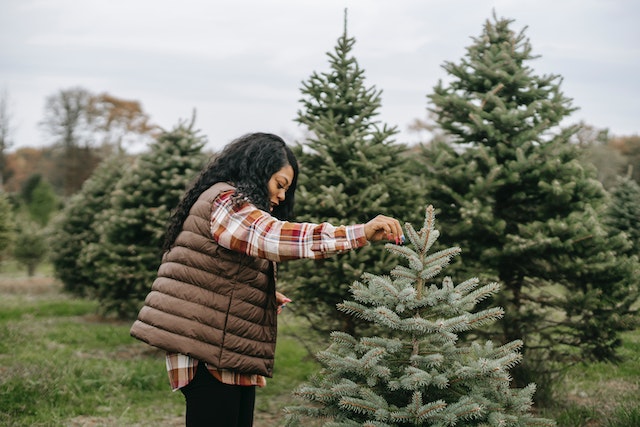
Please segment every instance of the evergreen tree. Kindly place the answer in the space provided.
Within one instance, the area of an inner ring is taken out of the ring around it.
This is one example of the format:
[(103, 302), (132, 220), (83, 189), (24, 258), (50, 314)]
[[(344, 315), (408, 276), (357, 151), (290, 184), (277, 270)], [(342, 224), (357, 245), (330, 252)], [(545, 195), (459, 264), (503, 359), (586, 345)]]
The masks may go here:
[(35, 189), (40, 183), (43, 179), (41, 174), (36, 173), (29, 176), (25, 181), (21, 188), (20, 194), (21, 202), (25, 204), (25, 205), (29, 205), (32, 201), (33, 194)]
[(528, 383), (530, 374), (541, 375), (561, 366), (580, 361), (613, 359), (620, 343), (619, 332), (634, 327), (638, 321), (631, 306), (638, 296), (638, 263), (620, 254), (629, 243), (622, 233), (609, 233), (603, 223), (606, 195), (594, 172), (581, 164), (577, 148), (568, 142), (577, 128), (560, 126), (561, 121), (575, 109), (560, 90), (561, 77), (551, 75), (537, 76), (527, 64), (534, 58), (531, 46), (523, 31), (516, 33), (509, 29), (512, 21), (495, 18), (487, 22), (482, 33), (467, 50), (466, 56), (458, 63), (447, 62), (444, 66), (451, 78), (446, 86), (440, 81), (430, 96), (438, 124), (450, 134), (453, 144), (434, 144), (426, 157), (428, 174), (427, 189), (431, 202), (439, 206), (445, 220), (440, 224), (446, 237), (444, 244), (470, 248), (453, 272), (463, 277), (478, 274), (505, 285), (498, 302), (508, 313), (500, 324), (506, 342), (521, 337), (524, 341), (525, 363), (514, 370), (518, 384)]
[(59, 208), (60, 204), (52, 186), (47, 181), (40, 179), (30, 195), (30, 200), (26, 207), (31, 219), (41, 227), (47, 225), (50, 219)]
[(13, 240), (14, 224), (13, 211), (12, 206), (6, 194), (0, 190), (0, 260), (5, 250), (9, 247)]
[(576, 133), (572, 138), (572, 143), (577, 144), (581, 150), (583, 161), (594, 166), (597, 171), (597, 178), (603, 185), (605, 189), (609, 189), (615, 185), (617, 178), (625, 171), (626, 160), (623, 154), (618, 150), (609, 144), (611, 140), (608, 129), (598, 129), (583, 122), (580, 122)]
[[(331, 71), (319, 74), (314, 72), (307, 82), (303, 82), (302, 110), (298, 112), (297, 121), (309, 129), (309, 137), (304, 146), (298, 146), (296, 152), (301, 169), (296, 196), (297, 219), (301, 221), (320, 222), (326, 221), (336, 224), (363, 223), (381, 213), (409, 220), (411, 214), (406, 207), (406, 199), (418, 197), (419, 187), (414, 182), (414, 176), (404, 169), (406, 162), (406, 147), (396, 144), (392, 138), (397, 132), (396, 128), (381, 124), (376, 119), (381, 103), (381, 91), (365, 85), (364, 73), (351, 53), (356, 39), (347, 36), (346, 13), (344, 31), (332, 53), (328, 53)], [(346, 317), (336, 318), (335, 305), (343, 299), (350, 283), (361, 275), (364, 270), (379, 271), (385, 267), (385, 254), (381, 246), (375, 245), (322, 261), (298, 261), (284, 266), (283, 283), (290, 283), (296, 288), (286, 291), (294, 300), (293, 308), (312, 319), (312, 324), (322, 330), (338, 329), (353, 332), (357, 326), (353, 318)]]
[(72, 196), (62, 211), (52, 222), (51, 227), (52, 231), (49, 243), (52, 250), (50, 258), (53, 265), (56, 277), (62, 282), (65, 290), (81, 296), (93, 295), (97, 287), (95, 280), (95, 273), (89, 264), (85, 270), (78, 260), (85, 246), (98, 242), (100, 237), (96, 228), (96, 216), (102, 212), (110, 208), (111, 194), (130, 162), (125, 156), (117, 155), (102, 162), (88, 180), (84, 182), (80, 191)]
[(625, 177), (619, 177), (616, 185), (611, 192), (611, 200), (608, 211), (608, 224), (616, 229), (626, 233), (632, 245), (630, 252), (640, 257), (640, 186), (636, 181), (631, 178), (631, 172)]
[(172, 130), (161, 134), (124, 174), (111, 194), (110, 207), (96, 216), (94, 225), (100, 240), (86, 246), (81, 253), (80, 263), (86, 274), (93, 274), (97, 289), (97, 296), (102, 301), (101, 308), (105, 313), (114, 313), (121, 317), (135, 316), (151, 286), (161, 260), (161, 246), (170, 212), (177, 205), (187, 186), (203, 167), (206, 160), (202, 152), (205, 141), (193, 128), (193, 122), (189, 125), (181, 123)]
[(13, 257), (21, 264), (26, 267), (28, 276), (30, 277), (34, 276), (38, 265), (42, 263), (46, 258), (48, 252), (48, 248), (46, 240), (46, 231), (38, 222), (24, 219), (18, 222), (17, 232), (13, 248)]
[(473, 313), (476, 304), (499, 291), (499, 284), (480, 285), (478, 279), (472, 278), (457, 285), (447, 276), (440, 285), (431, 282), (461, 249), (454, 247), (435, 252), (431, 250), (439, 235), (435, 225), (434, 209), (429, 205), (423, 227), (416, 231), (410, 223), (405, 224), (407, 235), (413, 247), (387, 244), (387, 250), (404, 258), (408, 265), (396, 265), (388, 275), (365, 274), (351, 286), (352, 299), (339, 304), (340, 311), (375, 324), (385, 335), (356, 338), (343, 332), (333, 332), (331, 345), (317, 356), (324, 369), (308, 384), (303, 384), (295, 393), (313, 403), (287, 408), (287, 425), (297, 425), (306, 417), (326, 419), (326, 426), (489, 426), (554, 425), (552, 421), (532, 417), (530, 409), (535, 386), (531, 384), (521, 389), (511, 388), (509, 370), (522, 359), (519, 350), (523, 342), (518, 340), (497, 346), (491, 341), (461, 344), (458, 335), (492, 322), (503, 315), (502, 308), (486, 308)]

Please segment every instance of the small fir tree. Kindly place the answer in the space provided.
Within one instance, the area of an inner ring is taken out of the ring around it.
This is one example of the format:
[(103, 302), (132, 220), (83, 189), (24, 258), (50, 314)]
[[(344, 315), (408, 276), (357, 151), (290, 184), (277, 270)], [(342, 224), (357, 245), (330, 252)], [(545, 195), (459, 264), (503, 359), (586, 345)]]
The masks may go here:
[(28, 219), (22, 219), (18, 224), (17, 231), (13, 248), (13, 257), (22, 265), (26, 268), (29, 277), (34, 276), (37, 268), (46, 258), (49, 248), (46, 241), (47, 230), (42, 228), (39, 223)]
[(49, 241), (51, 252), (50, 258), (57, 278), (62, 282), (65, 290), (80, 296), (89, 296), (94, 294), (97, 287), (95, 280), (95, 273), (90, 265), (80, 265), (80, 254), (87, 245), (98, 242), (100, 237), (96, 228), (96, 216), (102, 212), (110, 208), (110, 195), (132, 160), (122, 155), (115, 155), (101, 163), (96, 169), (88, 180), (84, 182), (80, 191), (72, 196), (62, 211), (53, 220), (51, 226), (52, 232)]
[(30, 200), (26, 207), (31, 219), (36, 223), (42, 227), (47, 225), (50, 219), (60, 207), (60, 202), (54, 191), (53, 187), (47, 181), (40, 179), (35, 187), (34, 187), (30, 197)]
[(520, 389), (511, 388), (509, 370), (520, 361), (522, 341), (517, 340), (498, 346), (491, 341), (460, 344), (459, 336), (494, 321), (504, 314), (501, 308), (488, 308), (473, 312), (475, 305), (498, 291), (499, 284), (480, 285), (478, 279), (473, 278), (456, 285), (446, 276), (439, 285), (432, 281), (461, 250), (456, 247), (435, 251), (431, 250), (438, 237), (433, 207), (428, 206), (423, 228), (415, 230), (410, 223), (404, 224), (411, 246), (384, 245), (389, 251), (405, 259), (408, 265), (398, 265), (387, 275), (365, 274), (351, 286), (352, 300), (345, 301), (337, 307), (342, 312), (374, 324), (384, 334), (356, 338), (344, 332), (332, 332), (332, 344), (317, 356), (324, 369), (307, 384), (303, 384), (294, 394), (312, 403), (286, 408), (288, 426), (299, 425), (306, 417), (326, 419), (325, 426), (339, 427), (358, 426), (379, 427), (402, 426), (534, 426), (554, 425), (553, 421), (533, 417), (531, 413), (534, 384)]
[(612, 233), (603, 221), (607, 197), (593, 170), (581, 164), (579, 149), (569, 141), (578, 129), (574, 126), (564, 127), (560, 123), (575, 109), (560, 90), (561, 77), (552, 75), (536, 75), (528, 65), (535, 57), (524, 31), (514, 32), (508, 19), (494, 17), (486, 22), (482, 34), (474, 39), (464, 58), (457, 63), (447, 62), (444, 67), (451, 77), (446, 85), (440, 82), (430, 96), (437, 122), (447, 133), (451, 143), (434, 144), (425, 157), (427, 178), (425, 182), (431, 203), (438, 206), (444, 219), (440, 224), (445, 236), (443, 244), (468, 248), (463, 261), (452, 265), (452, 277), (482, 276), (501, 283), (506, 290), (499, 295), (498, 304), (506, 309), (505, 319), (498, 323), (505, 340), (523, 339), (525, 361), (513, 371), (517, 384), (521, 386), (535, 379), (541, 387), (537, 396), (550, 397), (546, 385), (554, 384), (551, 378), (542, 378), (579, 361), (615, 359), (621, 331), (632, 329), (638, 324), (633, 305), (638, 297), (638, 262), (622, 254), (629, 242), (622, 233)]
[(14, 231), (15, 226), (14, 221), (13, 209), (8, 197), (4, 191), (0, 190), (0, 261), (4, 253), (13, 241)]
[(38, 173), (34, 173), (29, 176), (24, 182), (21, 187), (20, 194), (20, 202), (25, 205), (29, 205), (32, 201), (33, 194), (35, 189), (40, 183), (43, 179), (42, 175)]
[(87, 273), (93, 273), (97, 287), (97, 297), (102, 302), (101, 309), (104, 313), (112, 313), (123, 318), (134, 316), (148, 293), (161, 260), (161, 246), (170, 212), (178, 203), (188, 185), (203, 167), (206, 160), (202, 150), (206, 140), (194, 130), (192, 121), (189, 125), (181, 123), (172, 130), (162, 133), (146, 152), (140, 155), (115, 186), (110, 198), (110, 208), (96, 216), (94, 225), (99, 236), (99, 240), (86, 246), (82, 251), (80, 260), (81, 266)]
[(640, 257), (640, 186), (636, 181), (631, 178), (631, 169), (626, 177), (619, 177), (616, 184), (611, 193), (611, 199), (608, 210), (607, 223), (615, 229), (624, 232), (628, 237), (631, 244), (630, 253)]
[[(416, 211), (409, 212), (404, 202), (408, 198), (417, 198), (420, 190), (415, 178), (407, 169), (406, 147), (396, 143), (392, 138), (397, 132), (396, 127), (389, 127), (376, 120), (381, 103), (381, 92), (374, 87), (367, 87), (364, 73), (351, 53), (356, 39), (347, 36), (346, 11), (344, 29), (333, 52), (329, 53), (330, 71), (325, 73), (314, 73), (303, 85), (302, 109), (298, 113), (297, 121), (310, 131), (307, 141), (296, 150), (301, 169), (296, 197), (297, 220), (319, 222), (327, 221), (334, 224), (364, 223), (380, 213), (410, 219)], [(335, 318), (334, 305), (342, 300), (351, 282), (361, 275), (365, 267), (371, 271), (383, 271), (388, 266), (385, 253), (380, 245), (374, 245), (321, 261), (298, 261), (283, 266), (282, 284), (290, 283), (296, 288), (286, 291), (293, 299), (298, 312), (309, 317), (313, 326), (324, 331), (338, 329), (354, 333), (357, 319), (346, 317)]]

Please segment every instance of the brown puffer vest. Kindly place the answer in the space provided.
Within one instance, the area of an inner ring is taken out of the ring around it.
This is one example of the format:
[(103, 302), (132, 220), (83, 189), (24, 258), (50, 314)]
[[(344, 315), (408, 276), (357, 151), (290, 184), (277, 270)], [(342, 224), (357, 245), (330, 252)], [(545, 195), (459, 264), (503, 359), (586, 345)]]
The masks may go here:
[(212, 203), (221, 192), (234, 189), (227, 184), (219, 183), (204, 192), (194, 204), (172, 249), (164, 255), (151, 291), (130, 330), (132, 336), (149, 344), (167, 351), (185, 354), (207, 362), (219, 369), (227, 369), (246, 374), (258, 374), (272, 377), (277, 329), (274, 268), (272, 262), (229, 250), (217, 244), (211, 237), (210, 218)]

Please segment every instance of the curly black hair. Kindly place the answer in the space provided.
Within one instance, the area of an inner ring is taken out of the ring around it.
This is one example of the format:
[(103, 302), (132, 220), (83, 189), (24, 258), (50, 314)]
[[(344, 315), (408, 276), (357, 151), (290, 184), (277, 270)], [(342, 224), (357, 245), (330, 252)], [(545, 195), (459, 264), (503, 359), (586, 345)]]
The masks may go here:
[(185, 194), (173, 212), (169, 220), (162, 248), (163, 252), (169, 250), (173, 245), (192, 206), (202, 193), (218, 182), (227, 182), (236, 188), (235, 200), (247, 199), (257, 207), (268, 212), (270, 207), (268, 183), (272, 175), (287, 165), (291, 166), (294, 171), (294, 178), (286, 193), (284, 201), (275, 207), (271, 213), (275, 217), (282, 220), (289, 220), (293, 218), (293, 210), (298, 173), (298, 164), (294, 154), (282, 138), (276, 135), (267, 133), (250, 133), (234, 140), (225, 147), (199, 175)]

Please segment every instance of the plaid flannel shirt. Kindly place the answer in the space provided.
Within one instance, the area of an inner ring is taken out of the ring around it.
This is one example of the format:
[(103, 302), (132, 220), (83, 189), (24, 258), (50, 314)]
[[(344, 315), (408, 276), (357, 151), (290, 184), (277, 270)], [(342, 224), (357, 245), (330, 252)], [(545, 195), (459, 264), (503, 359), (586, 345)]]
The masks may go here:
[[(338, 253), (364, 246), (367, 242), (363, 224), (337, 227), (327, 223), (318, 224), (310, 223), (296, 223), (279, 220), (248, 202), (237, 205), (232, 201), (233, 191), (228, 191), (217, 197), (213, 204), (211, 218), (211, 232), (214, 240), (223, 247), (249, 255), (277, 262), (294, 259), (309, 258), (314, 259), (325, 258)], [(174, 391), (186, 385), (192, 380), (197, 368), (198, 360), (183, 354), (167, 353), (166, 364), (171, 386)], [(226, 384), (250, 386), (266, 386), (266, 380), (263, 376), (238, 373), (233, 371), (217, 369), (207, 365), (209, 370), (215, 378)]]

